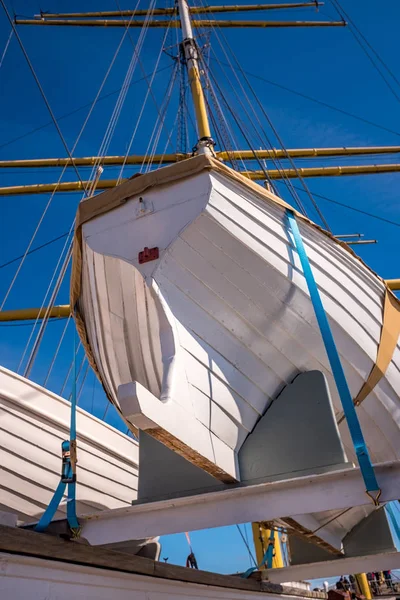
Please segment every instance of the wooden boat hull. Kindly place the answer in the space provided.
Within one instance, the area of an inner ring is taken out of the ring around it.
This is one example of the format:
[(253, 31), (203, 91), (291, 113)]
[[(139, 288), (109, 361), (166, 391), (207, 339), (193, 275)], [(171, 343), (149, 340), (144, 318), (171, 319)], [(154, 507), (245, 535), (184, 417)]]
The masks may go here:
[[(134, 381), (131, 421), (201, 466), (215, 465), (214, 475), (225, 480), (241, 480), (236, 457), (243, 442), (278, 394), (300, 372), (317, 369), (326, 374), (348, 459), (356, 460), (323, 344), (300, 263), (288, 226), (285, 203), (226, 168), (207, 167), (202, 157), (195, 158), (184, 173), (182, 165), (161, 169), (152, 185), (139, 178), (85, 202), (79, 228), (81, 260), (79, 266), (75, 257), (75, 280), (79, 272), (78, 313), (85, 332), (85, 342), (110, 399), (119, 406), (118, 388), (122, 399), (125, 385)], [(299, 218), (299, 226), (344, 367), (352, 395), (357, 396), (375, 363), (381, 336), (386, 289), (383, 282), (354, 255), (312, 223)], [(356, 410), (374, 463), (400, 458), (399, 348), (398, 344), (385, 375)], [(146, 248), (158, 248), (159, 258), (140, 265), (138, 256)]]
[[(61, 467), (61, 442), (69, 437), (70, 403), (40, 386), (0, 366), (0, 510), (16, 513), (21, 521), (33, 521), (39, 518), (46, 508), (59, 482)], [(138, 479), (138, 446), (137, 442), (78, 407), (77, 412), (77, 441), (78, 447), (77, 484), (77, 513), (82, 514), (104, 509), (119, 508), (129, 505), (137, 497)], [(62, 518), (65, 514), (65, 503), (62, 502), (55, 518)]]

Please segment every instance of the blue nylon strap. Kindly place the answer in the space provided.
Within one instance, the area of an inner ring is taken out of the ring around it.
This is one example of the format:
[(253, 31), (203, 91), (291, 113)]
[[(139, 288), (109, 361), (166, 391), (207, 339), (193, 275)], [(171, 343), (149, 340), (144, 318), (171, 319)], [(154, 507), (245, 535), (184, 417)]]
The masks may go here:
[(274, 551), (274, 542), (273, 544), (274, 536), (274, 532), (272, 532), (270, 537), (268, 546), (266, 551), (261, 562), (255, 567), (251, 567), (245, 572), (241, 576), (241, 578), (247, 579), (252, 573), (256, 571), (261, 569), (266, 563), (268, 568), (272, 568), (273, 555)]
[(60, 481), (51, 501), (50, 502), (45, 512), (44, 512), (35, 528), (35, 531), (40, 532), (45, 531), (51, 522), (56, 512), (61, 501), (66, 487), (66, 482)]
[[(41, 532), (45, 531), (51, 522), (63, 497), (67, 483), (61, 479), (50, 503), (35, 528), (36, 531)], [(67, 519), (69, 526), (72, 530), (79, 530), (80, 526), (76, 514), (76, 481), (68, 482), (67, 507)], [(72, 442), (76, 442), (76, 333), (74, 339), (73, 372), (73, 382), (71, 402), (70, 433), (70, 447)], [(73, 479), (74, 472), (71, 463), (68, 465), (68, 472), (64, 474), (66, 479)]]
[(397, 519), (392, 506), (389, 502), (385, 507), (385, 508), (389, 515), (391, 519), (392, 525), (398, 539), (399, 541), (400, 539), (400, 527)]
[(333, 336), (312, 271), (294, 213), (288, 209), (287, 213), (296, 248), (298, 253), (320, 330), (333, 374), (345, 415), (367, 492), (370, 494), (376, 492), (371, 496), (376, 504), (380, 494), (380, 490), (363, 435), (343, 369)]
[[(76, 385), (76, 330), (74, 336), (74, 346), (73, 369), (73, 382), (71, 402), (70, 442), (76, 442), (76, 406), (77, 402)], [(74, 481), (68, 484), (67, 514), (67, 519), (71, 529), (79, 529), (79, 523), (76, 514), (76, 482)], [(70, 466), (71, 475), (73, 474), (72, 466)]]

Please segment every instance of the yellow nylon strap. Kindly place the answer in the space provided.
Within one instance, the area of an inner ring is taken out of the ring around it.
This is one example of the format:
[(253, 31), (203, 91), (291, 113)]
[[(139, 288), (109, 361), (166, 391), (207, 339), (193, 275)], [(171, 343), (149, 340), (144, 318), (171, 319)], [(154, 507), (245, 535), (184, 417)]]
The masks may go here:
[(400, 335), (400, 306), (398, 300), (394, 297), (392, 293), (386, 289), (384, 305), (383, 321), (381, 335), (376, 362), (369, 375), (366, 381), (361, 388), (358, 394), (354, 400), (354, 403), (357, 407), (366, 398), (385, 374), (388, 367), (391, 361)]

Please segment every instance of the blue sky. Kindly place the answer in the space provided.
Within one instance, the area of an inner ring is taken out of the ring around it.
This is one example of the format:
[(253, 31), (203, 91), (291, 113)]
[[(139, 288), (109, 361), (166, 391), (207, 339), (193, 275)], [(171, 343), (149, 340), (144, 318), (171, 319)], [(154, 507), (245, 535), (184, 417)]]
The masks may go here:
[[(224, 30), (226, 38), (246, 71), (359, 116), (380, 126), (372, 126), (312, 102), (252, 76), (249, 80), (287, 147), (302, 147), (400, 144), (400, 106), (357, 44), (349, 28)], [(64, 118), (65, 114), (91, 103), (123, 33), (123, 29), (20, 27), (19, 32), (68, 144), (72, 146), (85, 117), (87, 108)], [(44, 127), (32, 134), (32, 130), (49, 123), (49, 116), (16, 41), (12, 39), (0, 73), (0, 159), (65, 156), (65, 151), (53, 126)], [(306, 180), (310, 189), (316, 193), (400, 223), (399, 174)], [(378, 239), (378, 244), (359, 248), (361, 257), (381, 275), (388, 278), (400, 276), (397, 247), (399, 228), (318, 199), (319, 206), (336, 234), (363, 232), (366, 238)], [(343, 0), (343, 5), (370, 42), (399, 77), (397, 61), (400, 4), (392, 0), (382, 6), (372, 0)], [(1, 197), (0, 242), (0, 264), (23, 253), (49, 196)], [(248, 554), (236, 528), (224, 528), (221, 532), (196, 532), (191, 535), (201, 567), (232, 573), (248, 566)], [(28, 257), (4, 308), (40, 306), (64, 239)], [(117, 96), (110, 93), (120, 88), (132, 53), (132, 45), (127, 38), (104, 89), (105, 98), (98, 103), (75, 154), (92, 155), (97, 153)], [(54, 200), (35, 241), (35, 246), (68, 231), (81, 194), (59, 194)], [(140, 81), (131, 87), (109, 149), (109, 154), (124, 154), (137, 119), (146, 89), (145, 83)], [(17, 368), (32, 328), (24, 326), (0, 326), (0, 363), (12, 369)], [(43, 383), (65, 321), (49, 323), (31, 378)], [(30, 16), (41, 8), (55, 12), (82, 10), (82, 2), (66, 0), (48, 0), (44, 6), (33, 0), (12, 0), (7, 5), (19, 15)], [(0, 171), (0, 185), (58, 181), (59, 170), (8, 170)], [(70, 326), (47, 386), (57, 392), (61, 390), (73, 353), (73, 332)], [(107, 406), (100, 386), (89, 371), (80, 400), (82, 406), (103, 417)], [(163, 34), (161, 30), (149, 30), (142, 55), (143, 69), (151, 74)], [(155, 119), (154, 106), (148, 105), (131, 152), (144, 153)], [(187, 552), (187, 544), (183, 535), (164, 539), (163, 556), (169, 556), (171, 562), (184, 563)], [(399, 158), (391, 156), (329, 160), (297, 161), (299, 166), (396, 162)], [(163, 55), (159, 66), (165, 70), (156, 77), (154, 95), (161, 102), (173, 64), (169, 56)], [(216, 61), (212, 58), (211, 67), (233, 111), (240, 114), (241, 109)], [(301, 20), (315, 17), (308, 9), (266, 14), (265, 19)], [(16, 268), (15, 263), (0, 270), (0, 302), (8, 288)], [(111, 0), (85, 0), (85, 10), (114, 10), (116, 4)], [(0, 12), (0, 57), (11, 29)], [(339, 18), (329, 1), (320, 10), (319, 19)], [(65, 280), (59, 295), (58, 303), (68, 303), (68, 284)], [(109, 409), (105, 418), (120, 427), (120, 420), (113, 409)], [(221, 61), (225, 62), (218, 41), (212, 36), (212, 48)], [(168, 123), (176, 113), (176, 93), (168, 114)], [(117, 169), (108, 169), (103, 177), (116, 177)], [(77, 180), (76, 175), (71, 169), (63, 180)], [(167, 45), (176, 44), (175, 32), (167, 39)], [(136, 81), (143, 77), (139, 67), (132, 78)], [(159, 151), (165, 147), (166, 135), (161, 135)], [(197, 141), (191, 128), (190, 145)], [(82, 179), (89, 175), (89, 170), (81, 170)], [(135, 42), (139, 31), (132, 30), (132, 37)], [(280, 187), (282, 195), (290, 201), (290, 196)], [(67, 385), (65, 391), (67, 398), (71, 388)], [(259, 13), (248, 18), (263, 18)], [(79, 350), (78, 364), (84, 355)], [(393, 84), (400, 96), (400, 87)], [(121, 2), (122, 9), (130, 3)], [(301, 197), (308, 207), (307, 197)]]

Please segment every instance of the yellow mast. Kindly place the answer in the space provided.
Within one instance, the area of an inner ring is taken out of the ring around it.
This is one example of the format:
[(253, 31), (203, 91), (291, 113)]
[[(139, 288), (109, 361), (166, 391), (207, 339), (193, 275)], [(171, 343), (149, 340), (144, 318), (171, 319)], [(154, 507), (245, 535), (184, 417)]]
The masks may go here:
[(197, 145), (197, 152), (202, 153), (213, 152), (214, 143), (212, 139), (211, 134), (206, 106), (205, 99), (200, 77), (199, 63), (198, 61), (199, 57), (197, 45), (194, 39), (193, 34), (189, 8), (186, 0), (178, 0), (179, 15), (182, 32), (182, 41), (181, 45), (187, 68), (193, 102), (198, 130), (199, 139)]
[[(24, 320), (43, 319), (48, 310), (47, 306), (42, 308), (37, 308), (23, 309), (0, 311), (0, 322), (4, 322)], [(57, 306), (53, 306), (48, 313), (48, 318), (63, 318), (67, 317), (71, 314), (70, 305), (61, 305)]]
[[(309, 7), (317, 9), (325, 3), (321, 2), (312, 2), (295, 2), (275, 4), (230, 5), (189, 7), (190, 14), (203, 14), (233, 12), (274, 10)], [(117, 17), (146, 16), (148, 12), (146, 9), (132, 10), (95, 11), (89, 12), (65, 13), (54, 13), (42, 12), (38, 15), (35, 15), (36, 18), (44, 19), (65, 18), (96, 18), (100, 17), (109, 18)], [(152, 16), (172, 15), (176, 12), (174, 8), (156, 8), (152, 10)]]
[[(253, 21), (243, 20), (216, 20), (204, 19), (193, 21), (193, 26), (197, 28), (209, 28), (213, 27), (236, 28), (263, 28), (302, 27), (320, 27), (343, 26), (348, 24), (344, 21), (265, 21), (257, 20)], [(136, 27), (143, 27), (144, 20), (104, 19), (32, 19), (15, 18), (15, 25), (57, 26), (81, 26), (92, 27), (94, 26), (131, 28)], [(149, 20), (145, 26), (155, 28), (178, 28), (181, 26), (179, 21), (163, 20)]]
[[(272, 563), (272, 568), (284, 568), (284, 564), (282, 548), (278, 530), (273, 531), (267, 523), (261, 522), (252, 522), (252, 528), (257, 564), (260, 565), (271, 541), (271, 537), (273, 537), (273, 543), (274, 547)], [(261, 568), (267, 568), (266, 564)]]
[(372, 596), (370, 586), (367, 577), (365, 573), (358, 573), (360, 574), (355, 574), (356, 581), (359, 588), (360, 593), (368, 600), (372, 600)]
[[(305, 148), (279, 149), (237, 150), (216, 152), (217, 158), (226, 161), (233, 159), (244, 160), (248, 161), (253, 160), (284, 159), (288, 157), (297, 158), (331, 157), (344, 156), (360, 156), (374, 154), (389, 154), (400, 153), (400, 146), (373, 146), (369, 147), (351, 147)], [(0, 168), (60, 167), (69, 166), (92, 166), (101, 161), (102, 166), (113, 165), (139, 165), (151, 163), (160, 164), (174, 163), (189, 158), (192, 154), (176, 153), (158, 154), (150, 157), (145, 155), (111, 156), (99, 157), (95, 156), (67, 158), (15, 159), (17, 160), (0, 160)]]
[[(278, 180), (286, 178), (336, 176), (379, 174), (396, 172), (400, 172), (400, 164), (384, 164), (382, 165), (366, 165), (323, 167), (312, 167), (293, 169), (267, 169), (269, 180)], [(48, 193), (57, 192), (73, 192), (88, 189), (92, 182), (85, 180), (81, 181), (54, 183), (34, 184), (0, 187), (0, 196), (7, 196)], [(95, 190), (103, 190), (113, 188), (127, 180), (109, 179), (99, 180)], [(199, 153), (203, 151), (211, 151), (213, 140), (208, 136), (202, 136), (199, 140), (197, 147)], [(265, 172), (256, 170), (258, 171), (244, 171), (240, 173), (251, 180), (258, 181), (266, 180)], [(202, 121), (200, 116), (201, 128), (199, 125), (199, 131), (203, 132), (207, 132), (208, 120)], [(205, 117), (207, 113), (200, 113)]]

